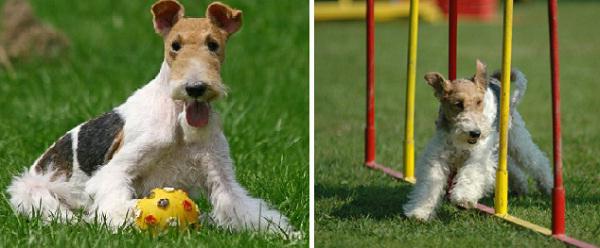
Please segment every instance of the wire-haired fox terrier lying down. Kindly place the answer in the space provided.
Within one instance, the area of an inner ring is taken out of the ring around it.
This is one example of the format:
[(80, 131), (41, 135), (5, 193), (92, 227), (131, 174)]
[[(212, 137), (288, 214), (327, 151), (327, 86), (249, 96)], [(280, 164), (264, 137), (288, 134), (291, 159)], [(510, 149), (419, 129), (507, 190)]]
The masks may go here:
[[(478, 61), (475, 75), (468, 79), (447, 80), (439, 73), (427, 73), (424, 78), (434, 90), (434, 94), (440, 102), (439, 114), (436, 124), (437, 130), (417, 162), (417, 182), (409, 196), (409, 201), (403, 207), (406, 216), (422, 220), (429, 220), (435, 216), (435, 211), (444, 196), (449, 176), (455, 173), (449, 192), (449, 198), (452, 203), (465, 208), (474, 208), (479, 200), (494, 189), (497, 164), (499, 136), (498, 131), (498, 119), (500, 87), (499, 73), (492, 77), (487, 76), (485, 65)], [(526, 194), (528, 187), (527, 177), (523, 171), (527, 171), (536, 181), (539, 190), (546, 194), (550, 194), (553, 181), (548, 159), (532, 140), (523, 120), (516, 108), (526, 90), (526, 79), (520, 71), (514, 69), (511, 74), (511, 80), (515, 89), (512, 95), (510, 106), (508, 164), (511, 191), (517, 194)]]
[(227, 140), (222, 131), (218, 115), (211, 106), (211, 102), (226, 94), (226, 88), (221, 81), (220, 68), (224, 60), (226, 40), (242, 26), (242, 12), (217, 2), (210, 4), (206, 11), (206, 18), (184, 18), (184, 8), (176, 0), (160, 0), (151, 7), (155, 31), (164, 38), (164, 60), (156, 78), (130, 96), (125, 103), (97, 118), (81, 124), (68, 132), (35, 161), (29, 170), (14, 179), (8, 190), (11, 196), (10, 203), (18, 212), (28, 215), (38, 211), (45, 218), (71, 219), (75, 209), (84, 209), (89, 217), (96, 213), (114, 228), (131, 222), (136, 198), (149, 194), (153, 188), (166, 186), (184, 189), (194, 195), (204, 193), (214, 207), (210, 217), (218, 226), (235, 230), (254, 230), (297, 235), (285, 216), (270, 207), (262, 200), (251, 197), (248, 193), (236, 180)]

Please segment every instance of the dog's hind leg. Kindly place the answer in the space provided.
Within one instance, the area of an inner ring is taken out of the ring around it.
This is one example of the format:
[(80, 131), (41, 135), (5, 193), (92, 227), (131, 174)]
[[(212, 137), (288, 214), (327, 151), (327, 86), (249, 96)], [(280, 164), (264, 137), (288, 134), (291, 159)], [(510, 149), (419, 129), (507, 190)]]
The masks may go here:
[(526, 128), (523, 119), (517, 111), (512, 112), (512, 120), (511, 127), (509, 131), (509, 155), (515, 160), (516, 164), (529, 173), (535, 180), (540, 191), (548, 195), (551, 193), (553, 182), (553, 178), (550, 167), (550, 163), (547, 157), (533, 141), (529, 132)]
[(69, 182), (62, 176), (53, 179), (55, 174), (51, 172), (45, 173), (36, 172), (33, 168), (16, 177), (6, 191), (10, 194), (10, 204), (17, 212), (31, 217), (38, 214), (45, 220), (55, 219), (61, 221), (67, 221), (72, 219), (73, 215), (67, 202), (76, 193)]
[(524, 195), (528, 194), (528, 185), (527, 176), (519, 167), (509, 155), (508, 160), (509, 185), (511, 192), (517, 195)]
[(73, 166), (74, 154), (73, 137), (71, 131), (62, 137), (50, 147), (34, 163), (30, 168), (20, 175), (14, 178), (7, 191), (10, 195), (10, 202), (14, 210), (22, 214), (29, 216), (40, 214), (44, 220), (57, 219), (60, 221), (71, 220), (73, 216), (71, 210), (81, 206), (83, 197), (82, 190), (78, 187), (76, 182), (71, 181), (73, 175)]

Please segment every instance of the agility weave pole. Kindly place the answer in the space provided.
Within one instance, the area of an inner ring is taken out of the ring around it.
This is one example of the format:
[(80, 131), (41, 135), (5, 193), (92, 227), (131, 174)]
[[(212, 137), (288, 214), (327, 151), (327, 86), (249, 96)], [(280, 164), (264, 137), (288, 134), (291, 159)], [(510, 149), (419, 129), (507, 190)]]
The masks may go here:
[[(560, 126), (559, 64), (557, 30), (557, 0), (548, 0), (550, 39), (551, 70), (552, 92), (553, 134), (554, 182), (552, 197), (552, 230), (540, 226), (508, 214), (508, 180), (507, 165), (508, 131), (510, 92), (510, 79), (512, 48), (512, 38), (513, 0), (506, 0), (504, 9), (502, 69), (500, 107), (500, 127), (499, 158), (496, 176), (496, 187), (494, 205), (494, 215), (510, 222), (552, 237), (574, 246), (581, 247), (596, 247), (591, 244), (571, 238), (565, 235), (565, 193), (562, 180), (561, 135)], [(485, 213), (492, 214), (489, 207), (479, 204), (477, 209)]]
[(414, 154), (414, 128), (415, 96), (416, 73), (417, 63), (418, 28), (419, 14), (419, 0), (410, 0), (410, 15), (408, 59), (407, 60), (407, 77), (406, 92), (405, 115), (404, 156), (404, 180), (413, 183), (417, 182), (414, 175), (414, 167), (415, 163)]
[[(563, 187), (562, 174), (560, 115), (559, 66), (557, 23), (557, 0), (548, 0), (548, 13), (549, 17), (552, 91), (554, 184), (552, 196), (552, 230), (515, 217), (508, 214), (508, 181), (507, 164), (508, 124), (510, 89), (510, 75), (512, 48), (512, 32), (513, 0), (506, 0), (504, 11), (502, 69), (502, 88), (501, 93), (499, 162), (497, 172), (494, 208), (479, 204), (475, 208), (483, 213), (498, 217), (509, 222), (557, 239), (573, 246), (585, 248), (597, 246), (569, 237), (565, 235), (565, 192)], [(404, 174), (395, 170), (377, 163), (375, 159), (376, 146), (375, 135), (374, 88), (375, 84), (374, 77), (375, 64), (374, 57), (374, 0), (367, 0), (367, 101), (367, 123), (365, 133), (365, 164), (368, 168), (380, 170), (394, 178), (415, 184), (414, 171), (414, 90), (417, 58), (418, 12), (418, 0), (410, 0), (409, 52), (408, 57), (406, 106), (404, 152)], [(449, 13), (449, 54), (448, 63), (450, 80), (456, 79), (457, 29), (457, 0), (450, 0)]]
[(553, 237), (572, 245), (580, 247), (595, 247), (595, 246), (567, 236), (565, 233), (565, 216), (566, 208), (565, 191), (563, 186), (562, 167), (562, 149), (561, 132), (560, 109), (560, 81), (558, 31), (558, 11), (557, 0), (548, 0), (548, 14), (550, 45), (551, 69), (552, 93), (553, 143), (554, 177), (554, 182), (552, 206), (552, 233)]
[(504, 13), (503, 34), (502, 62), (501, 75), (500, 111), (499, 128), (499, 144), (498, 165), (496, 175), (496, 184), (494, 206), (496, 215), (500, 215), (503, 216), (507, 214), (508, 204), (508, 173), (507, 169), (508, 149), (508, 127), (510, 103), (510, 78), (511, 68), (512, 46), (512, 29), (513, 7), (513, 0), (506, 0), (505, 3)]
[[(375, 75), (374, 44), (375, 32), (374, 7), (374, 0), (366, 0), (366, 48), (367, 52), (366, 56), (367, 70), (367, 93), (365, 139), (365, 160), (364, 165), (371, 169), (379, 170), (396, 179), (403, 180), (412, 183), (416, 180), (405, 180), (404, 174), (393, 169), (385, 166), (376, 162), (376, 140), (375, 117)], [(414, 12), (413, 3), (417, 0), (411, 0), (411, 28), (413, 25), (413, 18), (414, 20), (414, 26), (417, 27), (418, 15), (418, 9)], [(414, 95), (411, 105), (414, 109)], [(414, 50), (414, 57), (416, 58), (416, 47)], [(414, 93), (414, 84), (413, 86), (413, 95)], [(416, 67), (416, 59), (415, 60), (415, 69)], [(416, 44), (416, 36), (415, 38), (415, 46)], [(414, 14), (416, 17), (412, 18)]]

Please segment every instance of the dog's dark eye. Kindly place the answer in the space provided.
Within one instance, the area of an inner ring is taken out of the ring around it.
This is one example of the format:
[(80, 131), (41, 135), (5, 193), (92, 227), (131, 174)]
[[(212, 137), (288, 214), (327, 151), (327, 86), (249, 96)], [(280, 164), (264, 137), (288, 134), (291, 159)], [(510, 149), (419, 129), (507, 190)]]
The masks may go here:
[(481, 105), (482, 101), (483, 100), (478, 100), (477, 103), (477, 105)]
[(208, 49), (212, 52), (216, 52), (219, 48), (219, 44), (217, 42), (213, 41), (208, 41), (206, 45), (207, 45)]
[(463, 109), (464, 105), (463, 107), (463, 102), (461, 101), (457, 101), (459, 102), (455, 102), (454, 105), (459, 109)]
[(171, 45), (171, 49), (175, 52), (179, 51), (181, 49), (181, 45), (178, 41), (174, 41)]

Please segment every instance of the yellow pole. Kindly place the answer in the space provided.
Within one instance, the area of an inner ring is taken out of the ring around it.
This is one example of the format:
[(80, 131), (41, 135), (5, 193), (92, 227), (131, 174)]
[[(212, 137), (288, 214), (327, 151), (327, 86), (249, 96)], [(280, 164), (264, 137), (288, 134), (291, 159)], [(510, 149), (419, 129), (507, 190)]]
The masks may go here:
[(419, 0), (410, 0), (410, 16), (409, 39), (409, 49), (407, 67), (407, 79), (405, 113), (405, 129), (404, 152), (404, 174), (405, 180), (414, 183), (416, 180), (414, 174), (414, 112), (415, 90), (416, 71), (417, 61), (417, 45), (418, 29), (419, 7)]
[(344, 6), (348, 6), (352, 5), (353, 0), (338, 0), (338, 4)]
[(504, 16), (503, 45), (502, 68), (502, 81), (500, 101), (500, 129), (499, 158), (496, 176), (496, 186), (494, 207), (496, 215), (506, 215), (508, 206), (508, 184), (507, 161), (508, 129), (508, 125), (510, 98), (510, 77), (511, 69), (512, 35), (513, 0), (506, 0), (505, 3)]

